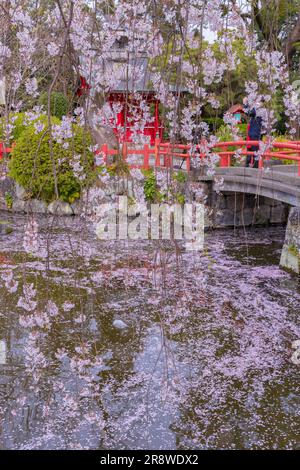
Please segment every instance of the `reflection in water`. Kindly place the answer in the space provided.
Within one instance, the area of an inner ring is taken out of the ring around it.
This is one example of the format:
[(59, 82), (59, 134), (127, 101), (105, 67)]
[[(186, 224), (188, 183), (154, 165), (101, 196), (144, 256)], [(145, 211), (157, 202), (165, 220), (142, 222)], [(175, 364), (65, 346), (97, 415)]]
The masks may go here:
[(300, 291), (297, 279), (279, 270), (277, 266), (284, 232), (282, 228), (249, 230), (246, 242), (241, 232), (236, 238), (231, 231), (207, 234), (205, 253), (183, 252), (176, 256), (168, 247), (158, 255), (157, 246), (149, 242), (101, 242), (75, 219), (59, 219), (55, 224), (55, 230), (49, 231), (50, 220), (40, 220), (40, 236), (51, 249), (49, 259), (24, 254), (22, 242), (24, 218), (13, 216), (14, 232), (1, 238), (0, 290), (2, 310), (0, 316), (0, 393), (1, 447), (11, 449), (66, 448), (135, 449), (278, 448), (296, 448), (299, 444), (299, 366), (292, 363), (292, 342), (300, 338), (298, 314), (300, 303)]

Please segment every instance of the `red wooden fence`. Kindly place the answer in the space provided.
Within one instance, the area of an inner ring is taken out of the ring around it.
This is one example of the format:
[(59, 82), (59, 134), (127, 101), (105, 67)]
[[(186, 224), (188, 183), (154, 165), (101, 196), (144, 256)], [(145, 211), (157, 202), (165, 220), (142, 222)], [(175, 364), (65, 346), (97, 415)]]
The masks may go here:
[[(141, 149), (130, 148), (126, 142), (122, 147), (122, 156), (126, 162), (130, 156), (134, 155), (142, 157), (139, 164), (134, 163), (129, 165), (132, 168), (148, 169), (152, 167), (161, 167), (168, 168), (173, 166), (174, 159), (180, 159), (185, 161), (187, 171), (190, 171), (192, 159), (197, 158), (204, 159), (206, 154), (201, 151), (201, 146), (194, 146), (192, 151), (191, 145), (167, 143), (163, 143), (158, 139), (156, 139), (154, 148), (146, 145)], [(271, 147), (260, 156), (259, 161), (259, 167), (261, 170), (264, 166), (264, 161), (272, 159), (289, 160), (298, 165), (298, 176), (300, 176), (300, 141), (291, 141), (289, 142), (274, 142)], [(228, 150), (228, 147), (233, 147), (240, 148), (239, 155), (254, 155), (256, 152), (251, 152), (248, 148), (249, 146), (259, 146), (259, 141), (242, 141), (223, 142), (219, 142), (210, 150), (224, 148), (224, 151), (217, 150), (216, 152), (220, 158), (219, 167), (230, 167), (232, 163), (232, 158), (238, 151)], [(108, 162), (108, 157), (118, 155), (119, 151), (115, 149), (110, 149), (106, 144), (102, 146), (101, 152), (104, 154), (105, 161)], [(2, 142), (0, 142), (0, 159), (6, 154), (11, 152), (13, 148), (5, 148)], [(153, 155), (153, 163), (151, 164), (150, 159)]]
[(12, 148), (8, 148), (4, 147), (4, 145), (1, 141), (0, 143), (0, 161), (3, 157), (3, 154), (6, 154), (11, 152), (12, 150)]
[[(137, 164), (129, 164), (130, 168), (148, 169), (151, 167), (165, 167), (163, 168), (173, 167), (173, 159), (181, 159), (185, 161), (186, 165), (186, 170), (190, 172), (192, 159), (196, 158), (205, 159), (205, 153), (201, 152), (201, 146), (193, 146), (193, 153), (191, 150), (191, 145), (163, 143), (157, 138), (154, 147), (150, 148), (147, 144), (141, 149), (130, 148), (126, 142), (122, 147), (122, 156), (126, 162), (131, 155), (141, 156), (141, 163)], [(292, 161), (298, 165), (298, 176), (300, 176), (300, 142), (289, 141), (291, 142), (274, 142), (271, 147), (260, 156), (259, 161), (259, 168), (263, 169), (265, 160), (275, 159)], [(236, 155), (238, 150), (232, 151), (227, 148), (232, 147), (239, 148), (239, 155), (245, 156), (249, 155), (253, 156), (255, 152), (249, 150), (249, 146), (259, 146), (259, 141), (249, 141), (239, 140), (241, 141), (223, 142), (219, 142), (210, 150), (219, 149), (216, 152), (220, 158), (219, 167), (230, 167), (232, 163), (232, 156)], [(109, 149), (105, 143), (101, 150), (104, 155), (105, 161), (109, 161), (108, 157), (118, 155), (119, 151), (115, 149)], [(153, 164), (150, 163), (150, 156), (153, 156)], [(220, 148), (225, 151), (219, 151)]]

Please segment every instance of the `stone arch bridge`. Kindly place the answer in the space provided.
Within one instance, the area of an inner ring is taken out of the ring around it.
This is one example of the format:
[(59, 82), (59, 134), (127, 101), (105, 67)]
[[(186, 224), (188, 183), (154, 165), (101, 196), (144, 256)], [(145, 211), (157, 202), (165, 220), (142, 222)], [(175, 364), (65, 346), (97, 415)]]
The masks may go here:
[[(280, 263), (281, 267), (289, 270), (299, 275), (300, 273), (300, 178), (297, 165), (269, 165), (262, 169), (239, 167), (216, 168), (216, 173), (222, 180), (221, 184), (216, 182), (215, 176), (211, 177), (206, 175), (198, 175), (195, 179), (199, 182), (211, 183), (211, 188), (213, 192), (220, 191), (224, 194), (241, 194), (254, 195), (255, 200), (267, 198), (269, 200), (286, 204), (290, 207), (286, 232), (285, 240), (282, 251)], [(268, 209), (271, 213), (270, 222), (280, 222), (280, 216), (276, 220), (276, 213), (282, 214), (281, 207), (272, 206)], [(247, 215), (247, 211), (243, 216), (243, 220)], [(275, 216), (272, 221), (272, 211)], [(224, 209), (225, 216), (228, 209)], [(229, 221), (231, 214), (229, 213)]]
[[(211, 183), (212, 192), (217, 189), (223, 192), (255, 195), (255, 198), (263, 197), (286, 204), (290, 207), (286, 236), (281, 258), (281, 265), (285, 268), (300, 274), (300, 141), (292, 141), (280, 142), (272, 141), (266, 142), (248, 141), (217, 142), (212, 145), (204, 140), (194, 146), (167, 142), (163, 144), (158, 138), (151, 149), (147, 144), (141, 149), (134, 148), (125, 143), (118, 149), (109, 149), (106, 144), (102, 146), (101, 153), (108, 164), (110, 158), (120, 154), (131, 168), (149, 169), (154, 167), (164, 169), (172, 168), (191, 172), (193, 181)], [(217, 154), (219, 158), (219, 164), (213, 177), (206, 170), (205, 158), (210, 154)], [(241, 162), (241, 157), (251, 155), (251, 161), (258, 160), (258, 168), (247, 167)], [(252, 147), (260, 148), (258, 152), (254, 152)]]
[[(295, 207), (300, 207), (300, 176), (298, 176), (298, 169), (297, 165), (267, 165), (262, 169), (239, 167), (216, 168), (216, 175), (221, 177), (223, 182), (221, 191), (251, 194), (265, 197), (288, 204)], [(209, 181), (215, 179), (207, 176), (198, 176), (199, 180)], [(214, 182), (213, 187), (217, 184)]]

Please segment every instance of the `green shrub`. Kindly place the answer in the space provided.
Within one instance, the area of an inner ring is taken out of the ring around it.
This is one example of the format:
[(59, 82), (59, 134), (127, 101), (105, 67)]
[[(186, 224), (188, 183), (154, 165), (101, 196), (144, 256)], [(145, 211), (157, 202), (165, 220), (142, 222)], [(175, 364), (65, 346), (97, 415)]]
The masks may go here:
[(11, 209), (13, 205), (13, 198), (11, 194), (12, 193), (6, 192), (5, 195), (5, 199), (6, 207), (9, 209)]
[(209, 126), (209, 130), (214, 133), (217, 130), (222, 126), (224, 125), (224, 122), (222, 118), (218, 117), (213, 117), (215, 118), (204, 118), (203, 121), (207, 123)]
[(11, 113), (9, 117), (9, 119), (8, 124), (5, 117), (0, 118), (0, 141), (4, 141), (6, 136), (5, 135), (5, 129), (7, 124), (13, 126), (11, 136), (9, 140), (9, 144), (11, 144), (17, 140), (26, 128), (25, 121), (24, 123), (25, 118), (25, 114), (23, 113)]
[[(219, 129), (215, 135), (219, 138), (220, 142), (231, 142), (234, 140), (232, 132), (230, 126), (226, 125), (222, 125)], [(239, 147), (235, 146), (228, 146), (227, 148), (223, 147), (218, 147), (214, 148), (214, 151), (218, 153), (221, 152), (225, 152), (227, 151), (232, 152), (236, 151)], [(232, 157), (231, 160), (231, 164), (235, 165), (236, 163), (236, 158)]]
[[(291, 141), (290, 137), (285, 135), (274, 135), (276, 142), (280, 142), (282, 143)], [(296, 164), (296, 161), (290, 159), (286, 159), (284, 160), (280, 160), (281, 164), (287, 165), (292, 164)], [(272, 150), (276, 152), (285, 152), (283, 151), (288, 150), (290, 149), (279, 148), (275, 146), (274, 146)], [(266, 139), (266, 137), (264, 137), (264, 142)], [(295, 154), (297, 153), (295, 150)]]
[(173, 174), (173, 180), (179, 183), (185, 183), (187, 180), (187, 176), (183, 171), (179, 170), (178, 172)]
[[(27, 128), (21, 135), (17, 141), (12, 153), (12, 157), (9, 163), (10, 176), (26, 189), (32, 198), (39, 198), (49, 202), (56, 198), (55, 191), (55, 181), (49, 141), (49, 134), (47, 131), (47, 122), (45, 117), (45, 129), (37, 134), (33, 125)], [(77, 125), (73, 125), (73, 137), (68, 140), (69, 148), (65, 149), (62, 145), (53, 140), (53, 157), (56, 169), (59, 198), (62, 200), (70, 203), (80, 197), (81, 189), (91, 184), (95, 176), (93, 169), (94, 156), (88, 148), (92, 143), (90, 135)], [(83, 167), (85, 179), (81, 181), (74, 174), (71, 164), (70, 164), (74, 155), (80, 155), (80, 163)], [(52, 123), (56, 124), (60, 122), (57, 118), (52, 118)]]
[(130, 169), (128, 163), (124, 160), (123, 159), (121, 155), (116, 155), (118, 156), (114, 156), (114, 162), (108, 166), (108, 173), (112, 176), (114, 176), (125, 177), (130, 175)]
[[(226, 125), (222, 125), (218, 130), (216, 134), (220, 142), (229, 142), (233, 141), (233, 135), (230, 126)], [(227, 151), (232, 151), (236, 150), (237, 147), (235, 146), (230, 146), (225, 149), (224, 147), (216, 149), (214, 150), (219, 151), (224, 151), (229, 150)]]
[[(216, 135), (219, 139), (221, 142), (232, 141), (234, 140), (233, 135), (231, 129), (229, 125), (222, 125), (218, 130), (216, 134)], [(245, 140), (246, 139), (247, 129), (247, 123), (238, 124), (237, 128), (239, 129), (238, 135), (240, 136), (241, 140)], [(237, 148), (235, 147), (230, 147), (233, 148)]]
[[(51, 115), (56, 117), (61, 120), (63, 116), (67, 115), (68, 111), (68, 102), (64, 94), (59, 92), (53, 92), (51, 94), (50, 107)], [(44, 107), (44, 108), (47, 113), (48, 107), (48, 93), (46, 92), (42, 92), (39, 99), (39, 104)]]
[(230, 126), (226, 125), (222, 125), (218, 130), (216, 134), (220, 141), (232, 141), (233, 137), (232, 132)]
[(179, 192), (173, 195), (175, 203), (182, 205), (185, 203), (185, 195)]
[(246, 140), (247, 134), (247, 130), (248, 124), (246, 123), (240, 123), (242, 124), (238, 124), (239, 133), (241, 137), (242, 140)]
[(161, 202), (162, 198), (162, 195), (159, 190), (155, 174), (154, 174), (153, 170), (144, 170), (143, 172), (145, 177), (144, 184), (144, 192), (146, 200), (151, 203), (156, 203)]

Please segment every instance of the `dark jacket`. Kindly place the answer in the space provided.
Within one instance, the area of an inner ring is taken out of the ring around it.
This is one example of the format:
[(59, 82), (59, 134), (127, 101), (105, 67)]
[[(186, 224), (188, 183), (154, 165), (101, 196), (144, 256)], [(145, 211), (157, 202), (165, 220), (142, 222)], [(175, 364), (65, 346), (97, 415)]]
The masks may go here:
[(251, 119), (250, 120), (249, 134), (250, 140), (260, 140), (262, 131), (262, 118), (258, 116), (257, 116), (255, 108), (254, 108), (250, 110), (249, 106), (245, 106), (244, 108), (244, 112), (248, 115), (249, 115)]

